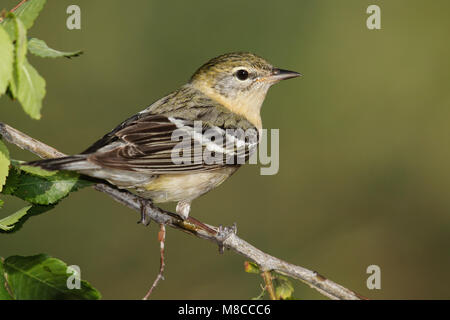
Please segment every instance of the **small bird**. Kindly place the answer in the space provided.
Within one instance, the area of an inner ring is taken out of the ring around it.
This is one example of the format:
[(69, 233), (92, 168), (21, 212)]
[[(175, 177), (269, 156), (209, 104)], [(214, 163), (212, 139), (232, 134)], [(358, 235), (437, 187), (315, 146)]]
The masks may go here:
[[(127, 189), (155, 203), (177, 202), (176, 213), (184, 220), (188, 219), (192, 200), (218, 186), (230, 176), (250, 157), (259, 141), (259, 133), (262, 128), (260, 110), (268, 90), (274, 84), (282, 80), (301, 76), (299, 73), (276, 68), (262, 58), (252, 53), (238, 52), (225, 54), (212, 59), (200, 67), (193, 75), (188, 83), (123, 122), (82, 153), (67, 157), (29, 162), (28, 165), (38, 166), (48, 170), (65, 170), (74, 171), (91, 177), (103, 179), (120, 188)], [(222, 161), (211, 161), (211, 157), (205, 157), (206, 151), (214, 158)], [(186, 139), (180, 144), (180, 136)], [(220, 141), (216, 136), (222, 136), (224, 140)], [(182, 154), (178, 159), (173, 156)]]

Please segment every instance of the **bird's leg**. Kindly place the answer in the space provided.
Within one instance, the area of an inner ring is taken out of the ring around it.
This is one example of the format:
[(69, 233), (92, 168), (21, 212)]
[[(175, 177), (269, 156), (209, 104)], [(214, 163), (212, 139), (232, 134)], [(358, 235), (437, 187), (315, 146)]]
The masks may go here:
[(223, 254), (224, 250), (224, 243), (232, 234), (236, 234), (237, 232), (237, 226), (235, 222), (232, 226), (228, 227), (224, 227), (220, 224), (219, 229), (216, 236), (220, 254)]
[(176, 212), (183, 220), (187, 220), (188, 219), (191, 205), (191, 202), (186, 200), (182, 200), (178, 202), (176, 208)]
[(183, 201), (179, 201), (176, 207), (176, 212), (183, 220), (187, 221), (200, 228), (212, 234), (216, 234), (217, 232), (213, 229), (207, 226), (201, 222), (194, 218), (189, 216), (190, 209), (191, 205), (191, 202), (186, 200), (181, 200)]
[(151, 210), (149, 204), (153, 203), (150, 201), (152, 200), (142, 199), (142, 198), (138, 201), (140, 202), (141, 212), (141, 217), (139, 221), (137, 221), (137, 223), (141, 223), (145, 226), (147, 226), (149, 225), (151, 221), (150, 216), (148, 213), (149, 210)]

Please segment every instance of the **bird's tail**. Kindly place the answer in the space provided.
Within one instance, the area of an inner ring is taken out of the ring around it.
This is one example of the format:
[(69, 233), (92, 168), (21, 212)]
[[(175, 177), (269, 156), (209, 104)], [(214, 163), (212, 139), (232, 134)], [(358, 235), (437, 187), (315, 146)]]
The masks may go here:
[(58, 158), (41, 160), (24, 163), (26, 165), (39, 167), (43, 169), (53, 171), (58, 170), (81, 171), (95, 169), (99, 167), (87, 160), (87, 155), (72, 155), (74, 156), (69, 156)]

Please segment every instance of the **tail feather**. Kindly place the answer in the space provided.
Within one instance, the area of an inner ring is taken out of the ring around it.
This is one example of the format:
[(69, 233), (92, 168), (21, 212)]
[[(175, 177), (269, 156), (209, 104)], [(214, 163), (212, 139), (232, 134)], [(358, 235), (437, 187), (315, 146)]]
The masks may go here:
[(80, 171), (100, 168), (96, 165), (87, 160), (87, 155), (73, 155), (75, 156), (70, 156), (58, 158), (41, 160), (24, 163), (26, 165), (39, 167), (43, 169), (53, 171), (58, 170)]

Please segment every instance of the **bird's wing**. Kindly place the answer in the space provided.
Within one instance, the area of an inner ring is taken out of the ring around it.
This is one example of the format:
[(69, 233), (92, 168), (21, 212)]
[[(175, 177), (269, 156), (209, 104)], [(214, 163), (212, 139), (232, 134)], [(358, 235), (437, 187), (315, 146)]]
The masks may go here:
[(243, 164), (256, 149), (258, 141), (258, 130), (227, 129), (197, 121), (170, 117), (159, 114), (143, 113), (129, 119), (123, 123), (84, 152), (88, 156), (88, 160), (93, 162), (103, 167), (154, 174), (173, 173), (183, 173), (197, 171), (205, 171), (225, 166)]

